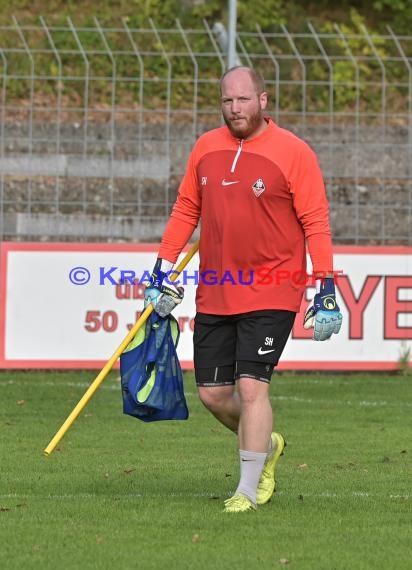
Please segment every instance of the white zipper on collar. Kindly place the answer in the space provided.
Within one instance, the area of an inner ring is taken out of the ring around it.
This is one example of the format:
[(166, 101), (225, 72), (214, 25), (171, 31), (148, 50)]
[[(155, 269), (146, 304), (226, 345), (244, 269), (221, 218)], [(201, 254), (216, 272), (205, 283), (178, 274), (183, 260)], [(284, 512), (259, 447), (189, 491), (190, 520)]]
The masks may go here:
[(243, 139), (241, 139), (239, 145), (236, 155), (232, 164), (231, 171), (229, 172), (234, 173), (238, 159), (242, 150), (243, 143)]

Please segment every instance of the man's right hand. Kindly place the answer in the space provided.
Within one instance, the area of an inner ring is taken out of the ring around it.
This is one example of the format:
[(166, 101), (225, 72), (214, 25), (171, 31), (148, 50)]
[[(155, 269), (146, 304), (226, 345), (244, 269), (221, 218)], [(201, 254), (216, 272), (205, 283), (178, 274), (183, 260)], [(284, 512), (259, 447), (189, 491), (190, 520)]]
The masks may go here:
[(170, 261), (165, 263), (161, 258), (158, 258), (152, 273), (150, 283), (146, 288), (144, 294), (145, 303), (144, 304), (145, 308), (151, 303), (154, 309), (159, 316), (163, 318), (169, 315), (176, 306), (178, 304), (180, 304), (184, 296), (184, 291), (183, 287), (175, 286), (172, 281), (165, 282), (167, 271), (162, 271), (162, 265), (169, 265)]

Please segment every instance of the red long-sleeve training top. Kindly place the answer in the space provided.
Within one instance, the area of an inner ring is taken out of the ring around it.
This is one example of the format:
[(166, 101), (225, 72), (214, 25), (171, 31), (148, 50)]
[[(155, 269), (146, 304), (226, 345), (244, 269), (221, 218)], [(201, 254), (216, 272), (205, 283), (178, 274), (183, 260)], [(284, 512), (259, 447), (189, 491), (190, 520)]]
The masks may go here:
[(322, 174), (315, 154), (308, 144), (289, 131), (279, 127), (269, 118), (267, 128), (255, 138), (238, 141), (225, 126), (206, 132), (196, 142), (189, 157), (187, 168), (160, 246), (159, 256), (174, 263), (200, 220), (200, 257), (199, 280), (196, 296), (197, 311), (213, 314), (232, 314), (265, 309), (284, 309), (299, 312), (306, 279), (305, 239), (307, 241), (314, 271), (324, 273), (332, 271), (332, 248), (328, 206)]

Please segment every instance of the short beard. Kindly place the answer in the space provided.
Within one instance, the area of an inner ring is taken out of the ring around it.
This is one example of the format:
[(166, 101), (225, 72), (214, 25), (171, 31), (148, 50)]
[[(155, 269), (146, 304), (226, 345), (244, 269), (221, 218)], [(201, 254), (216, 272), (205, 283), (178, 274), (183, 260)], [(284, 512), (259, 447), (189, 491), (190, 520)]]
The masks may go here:
[(252, 135), (260, 126), (263, 118), (262, 111), (259, 109), (256, 113), (250, 116), (246, 121), (246, 126), (239, 126), (239, 128), (236, 127), (236, 124), (233, 124), (231, 120), (223, 116), (225, 122), (227, 126), (233, 135), (237, 138), (242, 139), (246, 139)]

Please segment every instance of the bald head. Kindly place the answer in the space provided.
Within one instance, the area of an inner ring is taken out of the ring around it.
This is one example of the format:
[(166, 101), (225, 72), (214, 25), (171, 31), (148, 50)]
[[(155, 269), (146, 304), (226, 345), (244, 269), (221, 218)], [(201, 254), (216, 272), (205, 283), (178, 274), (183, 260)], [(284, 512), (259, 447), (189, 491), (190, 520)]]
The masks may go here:
[(263, 112), (267, 104), (267, 94), (264, 89), (264, 81), (262, 76), (256, 71), (248, 67), (241, 66), (237, 66), (226, 71), (221, 78), (220, 83), (222, 113), (226, 124), (233, 136), (239, 139), (248, 139), (256, 136), (266, 128), (267, 124), (264, 119)]
[(235, 66), (225, 71), (220, 80), (220, 86), (222, 92), (222, 84), (229, 75), (234, 74), (240, 75), (245, 74), (248, 76), (255, 87), (256, 93), (259, 95), (265, 91), (265, 84), (264, 79), (260, 72), (257, 71), (252, 68), (245, 66)]

